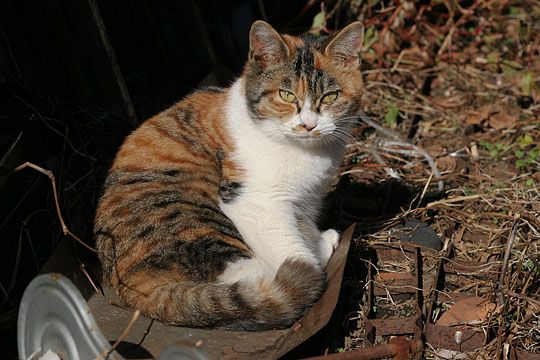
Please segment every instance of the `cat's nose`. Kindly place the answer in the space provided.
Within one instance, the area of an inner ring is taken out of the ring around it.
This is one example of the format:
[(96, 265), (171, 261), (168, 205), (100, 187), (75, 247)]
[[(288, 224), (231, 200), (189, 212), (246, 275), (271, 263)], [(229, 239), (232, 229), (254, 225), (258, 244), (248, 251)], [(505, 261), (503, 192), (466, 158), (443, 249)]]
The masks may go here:
[(308, 132), (314, 129), (317, 125), (316, 123), (306, 122), (305, 124), (304, 122), (300, 124), (303, 128), (305, 128)]

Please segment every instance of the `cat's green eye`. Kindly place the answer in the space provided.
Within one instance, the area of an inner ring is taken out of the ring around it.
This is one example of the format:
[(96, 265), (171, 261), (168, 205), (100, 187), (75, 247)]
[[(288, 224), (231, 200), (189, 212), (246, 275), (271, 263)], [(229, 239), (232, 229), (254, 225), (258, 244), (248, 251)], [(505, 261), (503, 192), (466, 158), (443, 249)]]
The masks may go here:
[(294, 102), (298, 99), (296, 97), (292, 92), (284, 90), (279, 90), (280, 97), (287, 102), (293, 103)]
[(338, 91), (333, 91), (326, 94), (322, 97), (321, 102), (323, 104), (329, 104), (336, 100), (338, 96)]

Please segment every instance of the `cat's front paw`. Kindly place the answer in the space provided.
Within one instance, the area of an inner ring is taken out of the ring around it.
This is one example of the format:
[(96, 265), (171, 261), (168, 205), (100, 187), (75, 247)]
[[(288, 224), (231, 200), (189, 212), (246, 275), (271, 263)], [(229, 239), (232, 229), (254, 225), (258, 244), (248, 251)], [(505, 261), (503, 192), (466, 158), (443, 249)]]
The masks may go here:
[(340, 237), (337, 231), (333, 229), (329, 229), (321, 233), (320, 249), (321, 261), (322, 265), (325, 266), (336, 248), (339, 242)]

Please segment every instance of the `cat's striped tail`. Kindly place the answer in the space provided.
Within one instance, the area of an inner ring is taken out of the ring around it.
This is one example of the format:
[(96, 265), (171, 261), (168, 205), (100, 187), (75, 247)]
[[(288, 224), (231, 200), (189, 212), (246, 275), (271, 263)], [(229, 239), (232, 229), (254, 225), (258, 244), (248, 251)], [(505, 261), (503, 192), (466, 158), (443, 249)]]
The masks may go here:
[(214, 327), (235, 330), (252, 330), (256, 331), (287, 328), (302, 316), (307, 308), (311, 307), (318, 299), (324, 289), (326, 281), (326, 274), (314, 266), (303, 261), (290, 259), (283, 263), (272, 281), (253, 283), (237, 282), (233, 284), (215, 284), (173, 280), (173, 276), (164, 272), (132, 274), (116, 286), (118, 295), (130, 306), (140, 310), (145, 315), (167, 324), (201, 328)]

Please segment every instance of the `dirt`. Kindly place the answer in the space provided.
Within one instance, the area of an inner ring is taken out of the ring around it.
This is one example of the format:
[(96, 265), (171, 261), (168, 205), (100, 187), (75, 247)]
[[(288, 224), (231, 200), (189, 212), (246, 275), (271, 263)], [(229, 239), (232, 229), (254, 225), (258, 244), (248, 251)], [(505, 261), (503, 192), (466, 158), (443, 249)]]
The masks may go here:
[[(353, 325), (343, 344), (328, 351), (352, 350), (365, 345), (362, 317), (366, 315), (366, 297), (361, 295), (366, 287), (365, 251), (375, 244), (395, 242), (395, 226), (413, 218), (427, 224), (442, 238), (445, 248), (433, 256), (446, 262), (444, 283), (437, 302), (435, 314), (424, 314), (430, 322), (445, 321), (455, 312), (462, 314), (460, 303), (480, 299), (490, 306), (470, 310), (477, 326), (486, 332), (485, 342), (473, 353), (473, 358), (490, 359), (502, 352), (504, 343), (532, 353), (540, 352), (539, 284), (540, 270), (540, 103), (540, 6), (534, 1), (490, 1), (450, 2), (442, 1), (425, 3), (391, 2), (384, 8), (364, 4), (355, 10), (358, 17), (364, 17), (367, 41), (374, 41), (364, 51), (365, 112), (374, 122), (383, 126), (376, 131), (366, 123), (357, 128), (358, 138), (349, 148), (334, 203), (334, 221), (343, 224), (358, 220), (361, 229), (350, 259), (353, 267), (346, 290), (349, 314), (341, 322)], [(400, 274), (412, 271), (401, 262), (376, 269)], [(433, 358), (442, 352), (427, 344), (425, 358)], [(433, 289), (424, 284), (425, 299)], [(434, 276), (433, 269), (427, 269), (426, 276)], [(507, 270), (501, 279), (501, 272), (506, 263)]]

